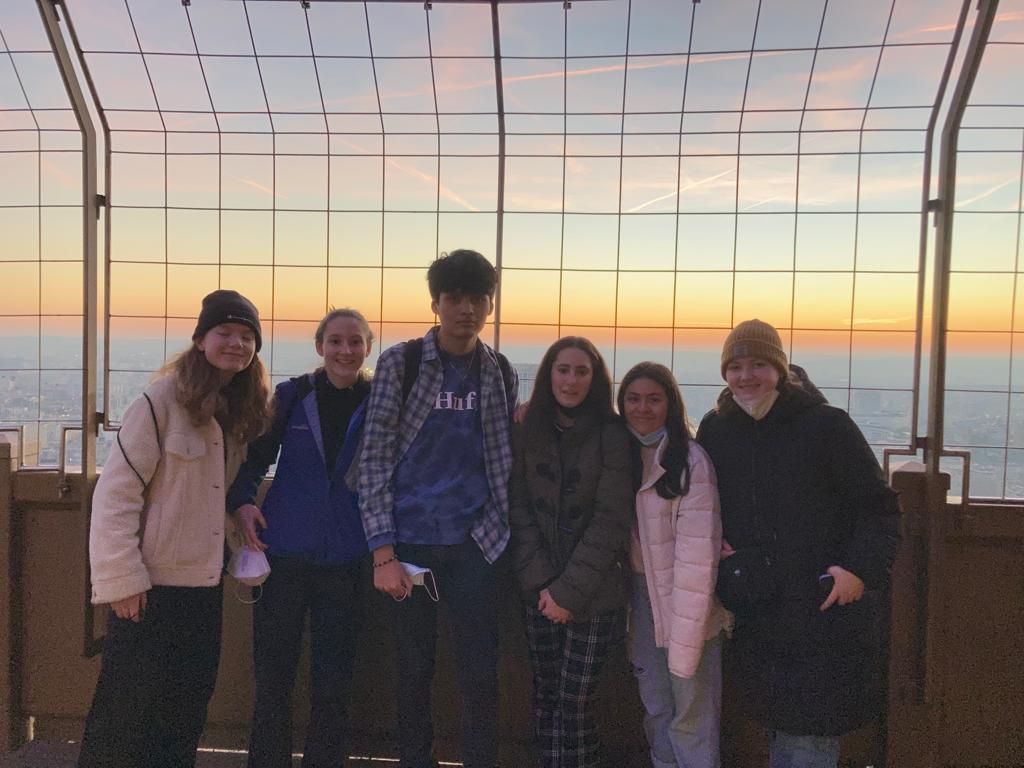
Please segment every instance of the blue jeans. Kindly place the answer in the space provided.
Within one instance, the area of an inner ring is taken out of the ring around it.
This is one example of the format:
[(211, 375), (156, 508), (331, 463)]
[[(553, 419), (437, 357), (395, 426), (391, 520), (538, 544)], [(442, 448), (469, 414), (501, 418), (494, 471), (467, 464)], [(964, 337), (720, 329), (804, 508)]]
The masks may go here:
[(840, 737), (834, 737), (791, 734), (775, 730), (771, 735), (770, 757), (769, 768), (837, 768), (840, 749)]
[[(497, 760), (498, 710), (498, 602), (496, 568), (487, 562), (475, 541), (469, 539), (458, 545), (419, 545), (399, 543), (394, 547), (400, 560), (433, 570), (440, 601), (447, 609), (453, 636), (457, 677), (462, 699), (462, 760), (466, 768), (493, 768)], [(397, 651), (398, 674), (397, 699), (399, 753), (401, 768), (434, 768), (431, 688), (435, 668), (437, 633), (437, 604), (431, 600), (424, 588), (418, 586), (401, 602), (390, 601)]]
[(628, 650), (645, 710), (644, 724), (654, 768), (720, 768), (719, 748), (721, 699), (721, 635), (709, 639), (705, 644), (697, 671), (692, 678), (680, 678), (669, 671), (667, 649), (655, 647), (653, 615), (644, 574), (634, 574), (631, 601), (631, 617)]

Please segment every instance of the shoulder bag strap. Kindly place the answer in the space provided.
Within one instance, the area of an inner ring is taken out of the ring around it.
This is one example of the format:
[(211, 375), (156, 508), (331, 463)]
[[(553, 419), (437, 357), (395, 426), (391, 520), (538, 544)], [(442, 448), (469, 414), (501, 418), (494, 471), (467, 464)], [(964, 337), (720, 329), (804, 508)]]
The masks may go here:
[[(116, 438), (119, 447), (128, 465), (140, 481), (144, 491), (148, 489), (149, 481), (145, 480), (141, 474), (131, 461), (124, 448), (121, 438), (120, 430), (118, 430)], [(143, 396), (146, 400), (151, 414), (155, 435), (162, 459), (163, 452), (162, 441), (154, 406), (152, 401), (147, 393), (143, 393)]]

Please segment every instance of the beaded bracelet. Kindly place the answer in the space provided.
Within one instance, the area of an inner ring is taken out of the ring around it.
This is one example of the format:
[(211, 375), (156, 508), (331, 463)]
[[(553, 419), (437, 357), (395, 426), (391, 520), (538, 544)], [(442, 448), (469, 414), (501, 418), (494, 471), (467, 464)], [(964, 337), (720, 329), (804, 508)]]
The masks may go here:
[(378, 562), (373, 562), (373, 567), (376, 568), (382, 567), (392, 562), (397, 561), (397, 556), (393, 555), (391, 557), (385, 560)]

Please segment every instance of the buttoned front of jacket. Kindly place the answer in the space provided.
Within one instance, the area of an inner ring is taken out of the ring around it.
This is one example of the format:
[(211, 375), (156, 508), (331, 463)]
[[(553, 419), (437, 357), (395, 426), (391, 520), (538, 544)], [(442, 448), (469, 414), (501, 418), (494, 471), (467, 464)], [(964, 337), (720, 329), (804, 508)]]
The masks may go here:
[(557, 603), (580, 619), (625, 606), (625, 584), (621, 566), (633, 510), (632, 486), (628, 434), (620, 421), (601, 423), (593, 418), (583, 417), (559, 438), (554, 430), (543, 436), (527, 437), (522, 427), (517, 428), (512, 492), (513, 564), (527, 601), (535, 601), (538, 590), (547, 588)]

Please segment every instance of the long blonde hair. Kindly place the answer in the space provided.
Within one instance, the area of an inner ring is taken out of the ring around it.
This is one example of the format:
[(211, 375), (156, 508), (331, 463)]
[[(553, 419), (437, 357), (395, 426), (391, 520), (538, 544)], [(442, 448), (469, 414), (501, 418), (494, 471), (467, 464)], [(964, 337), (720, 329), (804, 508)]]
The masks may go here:
[(261, 435), (269, 424), (272, 416), (269, 379), (265, 368), (257, 353), (246, 369), (236, 374), (223, 387), (218, 371), (207, 360), (194, 341), (190, 348), (176, 355), (165, 363), (158, 375), (174, 375), (176, 400), (188, 412), (194, 426), (201, 426), (216, 417), (224, 432), (244, 442), (248, 442)]

